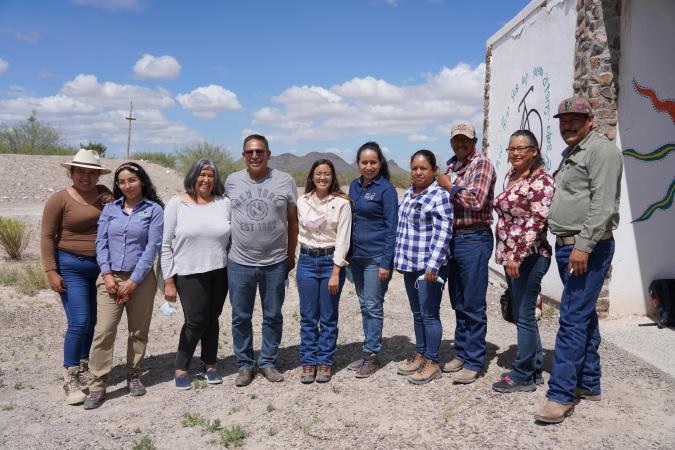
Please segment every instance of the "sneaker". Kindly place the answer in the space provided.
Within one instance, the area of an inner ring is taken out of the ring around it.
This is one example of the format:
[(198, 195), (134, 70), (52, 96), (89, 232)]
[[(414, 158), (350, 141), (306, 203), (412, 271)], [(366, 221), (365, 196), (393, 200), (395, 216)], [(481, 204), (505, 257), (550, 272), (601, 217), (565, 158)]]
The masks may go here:
[(358, 371), (360, 367), (364, 364), (369, 354), (364, 352), (364, 354), (358, 359), (349, 364), (347, 367), (348, 370), (357, 371)]
[(531, 392), (536, 390), (536, 384), (533, 383), (529, 384), (521, 384), (514, 382), (507, 374), (497, 382), (492, 385), (492, 389), (498, 392), (502, 393), (525, 392)]
[(359, 368), (356, 372), (356, 378), (365, 378), (369, 377), (377, 371), (380, 367), (380, 365), (376, 353), (370, 353), (366, 358), (363, 364)]
[(478, 372), (466, 368), (462, 368), (453, 378), (453, 382), (457, 384), (468, 384), (472, 383), (476, 380), (478, 376)]
[(280, 382), (284, 380), (284, 378), (282, 374), (274, 367), (266, 367), (264, 368), (260, 368), (260, 370), (263, 375), (268, 381), (273, 382)]
[(177, 390), (188, 390), (192, 389), (192, 383), (190, 377), (186, 374), (187, 375), (175, 376), (174, 379), (175, 385)]
[(455, 358), (449, 362), (444, 364), (442, 367), (442, 372), (445, 373), (452, 373), (460, 371), (463, 367), (464, 366), (464, 362), (463, 361), (456, 358)]
[(397, 374), (402, 375), (411, 375), (423, 366), (425, 360), (424, 356), (419, 353), (415, 353), (398, 365), (397, 370)]
[(601, 394), (599, 393), (596, 394), (589, 391), (585, 389), (579, 388), (575, 388), (575, 396), (579, 399), (581, 399), (591, 401), (600, 401), (601, 399)]
[(95, 378), (89, 369), (89, 360), (84, 359), (79, 361), (77, 376), (78, 374), (78, 381), (80, 384), (82, 390), (86, 390), (94, 380)]
[(85, 410), (89, 410), (98, 408), (104, 402), (105, 398), (106, 390), (101, 390), (99, 391), (91, 391), (85, 400), (83, 406)]
[(409, 376), (408, 376), (407, 380), (411, 383), (417, 385), (421, 385), (442, 377), (442, 372), (438, 363), (428, 359), (424, 359), (422, 366), (415, 372)]
[(78, 366), (74, 366), (66, 369), (64, 375), (64, 382), (63, 387), (66, 405), (75, 405), (83, 403), (88, 396), (82, 391), (80, 383), (78, 379)]
[(328, 365), (319, 365), (318, 368), (317, 372), (316, 381), (319, 383), (325, 383), (330, 381), (332, 377), (332, 366)]
[(141, 380), (142, 373), (139, 371), (133, 371), (127, 375), (127, 386), (130, 392), (130, 396), (141, 396), (146, 393), (146, 389)]
[(567, 405), (547, 400), (537, 411), (534, 416), (534, 419), (539, 422), (546, 423), (550, 423), (554, 424), (563, 422), (565, 418), (572, 415), (574, 411), (574, 404), (569, 404)]
[(204, 377), (208, 384), (222, 384), (223, 380), (222, 376), (216, 368), (204, 368), (202, 372), (202, 376)]
[(237, 376), (235, 380), (235, 385), (238, 387), (243, 387), (249, 385), (253, 380), (255, 376), (255, 372), (253, 368), (245, 368), (239, 370)]
[(315, 365), (305, 365), (307, 366), (302, 366), (302, 370), (301, 381), (304, 384), (310, 384), (314, 382), (316, 378), (316, 374), (317, 368)]

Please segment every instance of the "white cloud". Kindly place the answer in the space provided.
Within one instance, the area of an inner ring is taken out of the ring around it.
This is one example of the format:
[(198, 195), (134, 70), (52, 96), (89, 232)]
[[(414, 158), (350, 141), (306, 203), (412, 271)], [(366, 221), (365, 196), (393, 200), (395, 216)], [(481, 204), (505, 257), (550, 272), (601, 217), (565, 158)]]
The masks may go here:
[(399, 0), (385, 0), (385, 3), (389, 4), (389, 5), (394, 7), (398, 6)]
[(175, 102), (168, 90), (162, 88), (152, 89), (140, 86), (107, 82), (100, 83), (95, 75), (79, 74), (72, 81), (66, 82), (60, 92), (66, 96), (78, 99), (103, 108), (128, 108), (129, 101), (133, 101), (139, 108), (157, 108), (161, 109), (174, 106)]
[(12, 34), (13, 39), (29, 42), (34, 42), (40, 39), (41, 36), (40, 33), (33, 31), (29, 31), (31, 32), (16, 32)]
[(448, 123), (482, 117), (484, 72), (484, 63), (473, 67), (461, 62), (452, 68), (443, 67), (438, 73), (426, 75), (419, 84), (396, 85), (384, 80), (372, 77), (356, 78), (328, 88), (319, 86), (292, 86), (270, 100), (278, 105), (263, 107), (253, 113), (253, 125), (266, 128), (267, 134), (283, 142), (297, 142), (305, 140), (337, 139), (350, 134), (415, 136), (409, 140), (432, 141), (440, 136), (422, 134), (427, 130), (435, 130), (440, 132), (438, 127)]
[(78, 5), (85, 5), (112, 11), (124, 10), (141, 11), (144, 7), (142, 0), (71, 0), (71, 3)]
[(177, 77), (181, 71), (181, 67), (177, 60), (174, 57), (167, 55), (156, 57), (149, 54), (145, 54), (134, 64), (133, 71), (138, 77), (146, 79), (172, 79)]
[(0, 74), (6, 71), (9, 66), (9, 62), (1, 58), (0, 59)]
[(425, 134), (412, 134), (408, 136), (408, 141), (411, 142), (433, 142), (438, 140), (438, 137), (429, 136)]
[(237, 98), (236, 94), (218, 85), (210, 85), (205, 87), (199, 87), (187, 94), (180, 94), (175, 97), (182, 107), (192, 112), (193, 115), (204, 118), (214, 118), (218, 112), (241, 110), (242, 107)]

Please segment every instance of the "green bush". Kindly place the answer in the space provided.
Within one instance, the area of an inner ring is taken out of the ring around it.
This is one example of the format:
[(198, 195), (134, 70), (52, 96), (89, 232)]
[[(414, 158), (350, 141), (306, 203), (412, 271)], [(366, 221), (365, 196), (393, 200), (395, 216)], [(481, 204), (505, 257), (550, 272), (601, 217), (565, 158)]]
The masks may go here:
[(404, 188), (404, 189), (409, 187), (411, 183), (411, 177), (409, 172), (404, 174), (391, 174), (390, 180), (393, 185), (398, 188)]
[(178, 149), (176, 168), (185, 175), (192, 165), (198, 160), (203, 158), (212, 160), (216, 165), (223, 181), (231, 173), (243, 169), (244, 166), (242, 162), (235, 161), (229, 152), (221, 144), (213, 144), (206, 141), (195, 143), (184, 146)]
[(30, 227), (25, 223), (16, 219), (0, 217), (0, 244), (11, 259), (19, 260), (28, 244), (30, 239)]
[(25, 265), (19, 275), (16, 288), (18, 292), (32, 297), (36, 295), (39, 290), (48, 289), (49, 287), (48, 281), (42, 265), (38, 260)]
[(137, 152), (132, 155), (133, 160), (134, 159), (142, 160), (152, 162), (167, 168), (174, 169), (176, 168), (177, 155), (163, 152)]
[(218, 443), (223, 446), (227, 448), (240, 446), (248, 435), (248, 431), (243, 427), (239, 425), (235, 425), (226, 428), (219, 433), (219, 439)]
[(17, 284), (19, 279), (19, 271), (13, 268), (2, 268), (0, 271), (0, 284), (4, 286), (12, 286)]

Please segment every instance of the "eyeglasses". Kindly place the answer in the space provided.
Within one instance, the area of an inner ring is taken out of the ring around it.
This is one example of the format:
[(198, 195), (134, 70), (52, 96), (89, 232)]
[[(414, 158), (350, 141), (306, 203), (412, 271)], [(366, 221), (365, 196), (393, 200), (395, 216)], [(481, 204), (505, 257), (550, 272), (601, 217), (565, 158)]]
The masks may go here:
[(249, 157), (255, 155), (253, 154), (259, 155), (263, 155), (268, 151), (264, 149), (251, 149), (249, 150), (244, 150), (244, 155)]
[(316, 172), (312, 175), (316, 178), (330, 178), (332, 177), (332, 173), (330, 172)]
[(528, 150), (532, 148), (534, 148), (534, 146), (520, 146), (518, 147), (509, 147), (506, 149), (508, 153), (517, 153), (519, 154), (524, 153)]

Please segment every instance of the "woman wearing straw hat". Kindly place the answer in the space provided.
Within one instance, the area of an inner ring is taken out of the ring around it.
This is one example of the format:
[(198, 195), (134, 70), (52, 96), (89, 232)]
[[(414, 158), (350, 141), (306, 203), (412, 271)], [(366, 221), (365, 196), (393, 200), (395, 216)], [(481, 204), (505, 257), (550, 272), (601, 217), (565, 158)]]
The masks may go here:
[(112, 198), (112, 194), (105, 186), (97, 184), (100, 176), (112, 172), (101, 166), (99, 155), (94, 150), (80, 149), (71, 162), (62, 164), (67, 170), (73, 184), (54, 194), (47, 200), (43, 213), (41, 231), (41, 250), (43, 263), (51, 289), (59, 294), (66, 313), (67, 327), (64, 342), (64, 383), (65, 403), (72, 405), (84, 402), (86, 396), (83, 390), (91, 377), (87, 367), (96, 319), (96, 280), (99, 274), (99, 269), (95, 255), (95, 243), (99, 216), (103, 207), (103, 202)]

